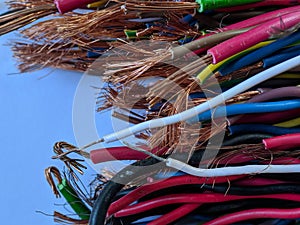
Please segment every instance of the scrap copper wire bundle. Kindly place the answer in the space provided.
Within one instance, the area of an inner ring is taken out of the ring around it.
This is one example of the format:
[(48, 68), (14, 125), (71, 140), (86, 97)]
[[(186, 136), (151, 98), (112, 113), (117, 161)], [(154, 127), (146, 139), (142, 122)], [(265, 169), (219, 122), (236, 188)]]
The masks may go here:
[[(106, 85), (98, 92), (97, 111), (113, 110), (112, 116), (131, 124), (130, 128), (107, 135), (83, 147), (77, 147), (64, 142), (56, 143), (54, 147), (55, 158), (63, 161), (68, 171), (61, 173), (56, 167), (50, 167), (45, 170), (46, 177), (55, 195), (64, 197), (75, 213), (74, 218), (55, 211), (55, 221), (60, 223), (97, 225), (112, 224), (147, 224), (154, 225), (177, 224), (298, 224), (300, 216), (299, 160), (300, 134), (300, 91), (299, 87), (300, 47), (300, 2), (283, 0), (213, 1), (206, 0), (188, 1), (146, 1), (126, 0), (100, 1), (85, 0), (27, 1), (8, 1), (11, 11), (0, 15), (0, 35), (30, 25), (20, 30), (23, 39), (11, 44), (21, 72), (28, 72), (46, 67), (50, 67), (85, 72), (89, 75), (101, 76)], [(88, 192), (85, 184), (80, 183), (77, 173), (83, 174), (85, 167), (82, 162), (89, 159), (94, 164), (119, 160), (136, 160), (133, 164), (118, 171), (99, 171)], [(127, 146), (88, 150), (98, 143), (108, 143), (123, 139), (134, 135), (136, 143), (124, 142)], [(43, 21), (31, 22), (44, 17)]]

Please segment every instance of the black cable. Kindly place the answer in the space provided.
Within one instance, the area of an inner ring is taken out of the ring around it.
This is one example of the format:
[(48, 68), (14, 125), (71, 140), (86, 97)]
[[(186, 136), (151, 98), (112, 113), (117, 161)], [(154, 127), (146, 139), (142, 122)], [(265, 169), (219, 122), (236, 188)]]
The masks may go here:
[(260, 88), (269, 88), (267, 87), (275, 88), (291, 86), (295, 86), (295, 85), (299, 84), (300, 80), (300, 79), (294, 78), (296, 79), (274, 79), (268, 80), (264, 82), (255, 87)]
[(272, 173), (274, 174), (260, 174), (261, 177), (266, 178), (279, 180), (286, 181), (296, 182), (300, 182), (300, 173), (289, 173), (291, 174), (287, 173), (283, 174), (279, 173), (280, 174), (276, 173)]
[(158, 159), (150, 158), (144, 160), (138, 161), (127, 167), (123, 169), (119, 172), (109, 181), (106, 184), (97, 198), (95, 202), (90, 216), (89, 225), (104, 225), (105, 223), (106, 214), (111, 203), (113, 199), (120, 190), (128, 183), (134, 179), (144, 174), (150, 173), (148, 166), (146, 171), (140, 167), (153, 165), (155, 164), (159, 164), (152, 169), (159, 170), (164, 168), (164, 164), (160, 163), (160, 165)]
[(243, 134), (236, 136), (232, 137), (232, 138), (224, 140), (222, 146), (231, 146), (243, 144), (253, 144), (262, 143), (262, 139), (269, 138), (273, 136), (269, 134), (258, 133), (254, 133), (252, 134)]
[(250, 186), (252, 187), (246, 186), (230, 186), (230, 187), (223, 185), (212, 185), (204, 184), (203, 187), (206, 191), (207, 190), (219, 193), (225, 193), (229, 195), (243, 195), (247, 196), (252, 195), (262, 195), (273, 194), (294, 193), (300, 193), (300, 185), (298, 184), (282, 184), (263, 186)]
[(261, 208), (278, 208), (278, 206), (281, 206), (281, 208), (296, 208), (300, 206), (300, 202), (294, 202), (285, 200), (275, 199), (246, 199), (248, 200), (242, 199), (244, 200), (238, 200), (229, 202), (217, 203), (219, 204), (212, 203), (208, 203), (200, 207), (194, 211), (202, 215), (211, 216), (219, 216), (224, 214), (231, 213), (236, 211), (247, 210), (253, 208), (257, 208), (258, 206)]
[[(143, 175), (151, 173), (155, 171), (166, 169), (165, 164), (153, 158), (149, 158), (144, 160), (138, 161), (122, 170), (113, 177), (112, 180), (108, 181), (94, 203), (94, 206), (91, 213), (89, 224), (92, 225), (104, 225), (107, 211), (110, 205), (115, 197), (122, 188), (128, 183), (134, 179)], [(247, 189), (248, 193), (274, 193), (274, 191), (289, 192), (294, 192), (300, 193), (300, 187), (293, 185), (287, 186), (278, 185), (274, 187), (254, 187), (254, 189), (250, 190)], [(198, 164), (202, 156), (204, 151), (195, 152), (189, 161), (189, 164)], [(206, 185), (205, 187), (208, 189), (212, 189), (219, 192), (225, 193), (229, 187), (225, 186), (216, 186), (214, 187)], [(185, 154), (172, 154), (172, 158), (174, 158), (183, 161), (187, 161), (188, 152)], [(230, 193), (241, 193), (245, 194), (245, 191), (247, 187), (243, 188), (232, 187), (229, 189)], [(145, 167), (147, 166), (146, 170), (140, 167)], [(163, 156), (168, 157), (169, 155)], [(150, 166), (155, 164), (155, 166)]]
[[(147, 158), (147, 159), (136, 162), (131, 165), (123, 169), (119, 172), (109, 181), (108, 181), (95, 201), (92, 211), (90, 216), (89, 225), (104, 225), (107, 211), (110, 205), (115, 197), (122, 188), (128, 183), (134, 179), (143, 175), (156, 171), (162, 170), (166, 168), (165, 164), (153, 158)], [(195, 164), (199, 163), (200, 159), (202, 158), (203, 152), (199, 151), (199, 152), (194, 153), (189, 162), (191, 164)], [(187, 153), (180, 154), (176, 153), (177, 154), (172, 154), (172, 158), (183, 161), (187, 161), (189, 154)], [(147, 166), (146, 170), (140, 167), (145, 167)], [(169, 155), (162, 156), (167, 158)], [(169, 171), (173, 169), (168, 168)], [(155, 166), (151, 166), (155, 164)]]

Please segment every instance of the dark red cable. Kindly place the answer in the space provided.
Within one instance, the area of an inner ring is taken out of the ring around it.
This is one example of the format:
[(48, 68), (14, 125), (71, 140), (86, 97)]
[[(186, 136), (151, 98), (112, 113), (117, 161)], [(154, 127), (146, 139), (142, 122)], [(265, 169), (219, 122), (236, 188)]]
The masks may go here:
[(148, 225), (166, 225), (171, 223), (185, 216), (193, 211), (198, 208), (201, 204), (184, 204), (178, 208), (164, 215), (163, 215), (159, 218), (148, 223)]
[(294, 110), (289, 110), (281, 112), (266, 113), (252, 114), (242, 115), (231, 117), (227, 119), (229, 124), (231, 125), (236, 124), (255, 123), (274, 124), (286, 121), (298, 117), (300, 113), (300, 109), (292, 109)]
[(226, 177), (208, 178), (197, 177), (189, 175), (183, 175), (185, 176), (181, 176), (173, 177), (163, 180), (142, 186), (137, 188), (128, 194), (124, 196), (118, 200), (112, 203), (108, 211), (108, 215), (111, 215), (115, 213), (141, 198), (147, 195), (156, 191), (171, 187), (184, 185), (199, 184), (212, 184), (227, 183), (227, 182), (236, 180), (246, 177), (243, 175)]
[(206, 225), (220, 225), (220, 224), (224, 225), (231, 224), (242, 221), (253, 219), (267, 218), (282, 219), (296, 219), (300, 218), (300, 208), (286, 209), (276, 209), (262, 208), (260, 209), (254, 209), (237, 212), (223, 216), (213, 220), (203, 224)]
[(169, 195), (153, 199), (132, 205), (125, 208), (119, 211), (114, 214), (115, 217), (121, 217), (138, 214), (152, 209), (172, 204), (197, 203), (201, 204), (202, 203), (212, 203), (225, 202), (237, 200), (248, 199), (279, 199), (284, 200), (295, 201), (300, 202), (300, 194), (275, 194), (265, 195), (245, 196), (227, 195), (216, 193), (204, 193), (202, 194), (177, 194)]

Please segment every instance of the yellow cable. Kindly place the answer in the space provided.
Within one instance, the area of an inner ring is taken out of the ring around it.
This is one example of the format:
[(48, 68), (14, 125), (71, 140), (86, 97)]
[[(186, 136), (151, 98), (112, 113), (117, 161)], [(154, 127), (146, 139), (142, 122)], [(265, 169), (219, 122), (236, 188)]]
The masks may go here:
[(300, 126), (300, 117), (287, 121), (275, 124), (273, 125), (276, 126), (280, 127), (289, 128), (299, 126)]
[(300, 78), (300, 73), (285, 73), (281, 74), (273, 78), (282, 79), (280, 78), (285, 79), (295, 79)]
[(89, 8), (98, 8), (103, 6), (109, 1), (107, 0), (102, 0), (92, 3), (88, 4), (87, 7), (87, 8), (91, 9)]

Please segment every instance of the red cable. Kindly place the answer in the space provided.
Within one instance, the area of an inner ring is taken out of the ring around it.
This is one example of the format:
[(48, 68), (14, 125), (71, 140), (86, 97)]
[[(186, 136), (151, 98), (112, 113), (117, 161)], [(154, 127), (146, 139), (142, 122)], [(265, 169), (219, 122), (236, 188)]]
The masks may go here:
[(198, 208), (202, 204), (184, 204), (178, 208), (164, 215), (157, 219), (152, 221), (153, 222), (148, 223), (148, 225), (166, 225), (171, 223), (185, 216), (193, 211)]
[(282, 219), (296, 219), (300, 218), (300, 208), (286, 209), (281, 209), (259, 208), (261, 209), (256, 209), (246, 210), (229, 214), (218, 218), (213, 220), (203, 224), (206, 225), (220, 225), (220, 224), (224, 225), (231, 224), (242, 221), (253, 219), (267, 218)]
[[(90, 153), (90, 157), (91, 161), (95, 164), (109, 161), (120, 160), (141, 160), (149, 157), (149, 156), (143, 153), (124, 146), (120, 147), (114, 147), (92, 150)], [(160, 149), (156, 148), (148, 152), (151, 152), (155, 154), (160, 155), (166, 152), (166, 149)]]
[(156, 191), (171, 187), (184, 185), (201, 184), (212, 184), (227, 183), (227, 182), (236, 180), (246, 177), (243, 175), (226, 177), (208, 178), (197, 177), (190, 175), (186, 175), (182, 176), (173, 177), (149, 184), (147, 184), (137, 188), (128, 194), (116, 201), (111, 204), (108, 210), (108, 215), (111, 215), (126, 207), (132, 203), (145, 196)]
[(132, 205), (125, 208), (119, 211), (114, 214), (115, 217), (123, 217), (137, 214), (156, 208), (172, 204), (196, 203), (215, 203), (246, 199), (279, 199), (284, 200), (295, 201), (300, 202), (300, 194), (275, 194), (265, 195), (245, 196), (227, 195), (216, 193), (204, 193), (202, 194), (177, 194), (169, 195), (153, 199)]
[(279, 136), (273, 137), (271, 138), (263, 139), (263, 143), (264, 143), (266, 149), (271, 150), (286, 150), (294, 148), (300, 147), (300, 133), (295, 133), (297, 134), (290, 134)]

